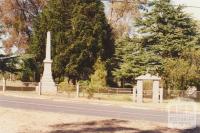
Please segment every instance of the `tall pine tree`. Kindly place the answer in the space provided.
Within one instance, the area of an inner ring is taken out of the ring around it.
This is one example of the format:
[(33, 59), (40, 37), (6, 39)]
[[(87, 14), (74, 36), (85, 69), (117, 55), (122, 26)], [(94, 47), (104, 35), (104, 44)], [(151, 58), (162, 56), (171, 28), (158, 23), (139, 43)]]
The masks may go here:
[[(118, 66), (113, 73), (118, 79), (125, 79), (127, 82), (130, 78), (133, 79), (138, 75), (143, 74), (148, 70), (152, 73), (160, 73), (161, 76), (165, 76), (164, 71), (165, 65), (168, 58), (180, 58), (186, 49), (190, 49), (198, 45), (198, 33), (196, 29), (196, 26), (193, 20), (183, 11), (183, 7), (179, 6), (173, 6), (170, 2), (170, 0), (154, 0), (148, 13), (147, 11), (143, 13), (140, 18), (136, 19), (136, 27), (138, 30), (140, 36), (132, 39), (125, 39), (117, 43), (116, 48), (116, 55), (118, 62)], [(166, 79), (165, 77), (162, 79)]]
[(164, 57), (171, 57), (173, 58), (180, 57), (185, 48), (193, 47), (195, 43), (196, 40), (197, 42), (197, 33), (196, 26), (193, 20), (183, 11), (183, 7), (179, 6), (173, 6), (170, 2), (170, 0), (158, 0), (153, 2), (153, 5), (151, 11), (143, 14), (142, 18), (138, 18), (136, 25), (139, 29), (139, 31), (143, 36), (143, 45), (148, 49), (152, 50), (158, 55)]
[[(194, 20), (187, 14), (183, 10), (183, 6), (175, 6), (171, 4), (170, 0), (158, 0), (153, 2), (153, 5), (149, 12), (145, 13), (141, 18), (137, 20), (136, 24), (142, 37), (142, 46), (148, 51), (152, 51), (156, 55), (162, 58), (162, 69), (159, 70), (160, 74), (164, 80), (164, 88), (171, 89), (186, 89), (189, 85), (193, 85), (194, 81), (199, 83), (199, 79), (193, 77), (199, 73), (196, 69), (196, 66), (192, 64), (188, 64), (189, 60), (187, 59), (182, 59), (185, 51), (192, 51), (192, 49), (198, 49), (199, 45), (199, 34), (197, 30), (197, 26), (195, 24)], [(193, 57), (188, 57), (191, 58)]]
[(44, 58), (45, 52), (45, 45), (46, 33), (48, 30), (52, 32), (52, 47), (53, 69), (53, 74), (54, 78), (60, 79), (65, 76), (67, 76), (74, 81), (78, 79), (87, 79), (93, 70), (92, 69), (94, 64), (99, 56), (105, 61), (110, 58), (111, 58), (114, 52), (113, 41), (111, 29), (107, 22), (104, 12), (104, 8), (103, 3), (99, 0), (50, 0), (47, 5), (42, 12), (35, 21), (33, 31), (32, 41), (31, 43), (30, 52), (34, 54), (36, 61), (41, 64)]
[(145, 48), (142, 47), (140, 38), (135, 37), (133, 38), (128, 38), (116, 41), (116, 50), (115, 59), (118, 65), (116, 67), (115, 65), (115, 70), (113, 71), (113, 75), (119, 80), (121, 81), (121, 86), (123, 87), (125, 82), (126, 83), (128, 82), (130, 83), (138, 76), (142, 74), (144, 74), (148, 71), (150, 73), (154, 73), (160, 66), (160, 58), (155, 55), (152, 51), (146, 51)]

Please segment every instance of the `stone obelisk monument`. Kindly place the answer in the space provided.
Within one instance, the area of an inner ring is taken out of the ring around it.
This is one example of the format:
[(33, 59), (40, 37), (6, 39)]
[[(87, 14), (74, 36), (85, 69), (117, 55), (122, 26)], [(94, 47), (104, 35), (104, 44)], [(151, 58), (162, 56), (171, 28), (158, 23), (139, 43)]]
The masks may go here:
[(52, 70), (51, 66), (52, 68), (51, 52), (51, 34), (48, 30), (47, 34), (46, 47), (46, 57), (44, 61), (43, 60), (44, 64), (44, 68), (43, 75), (40, 82), (41, 92), (43, 94), (53, 94), (57, 93), (57, 88), (54, 81), (53, 80), (52, 74)]

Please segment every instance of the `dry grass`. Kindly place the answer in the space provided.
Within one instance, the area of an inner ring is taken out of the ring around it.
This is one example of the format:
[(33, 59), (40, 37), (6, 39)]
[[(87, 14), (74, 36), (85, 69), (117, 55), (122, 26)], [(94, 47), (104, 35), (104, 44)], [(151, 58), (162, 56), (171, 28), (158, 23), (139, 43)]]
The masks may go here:
[(86, 122), (92, 120), (101, 120), (102, 118), (82, 116), (77, 115), (63, 114), (47, 112), (33, 111), (28, 110), (24, 110), (5, 108), (0, 108), (0, 133), (19, 133), (17, 132), (24, 133), (32, 133), (49, 132), (54, 130), (53, 125), (60, 124), (62, 124), (72, 122)]
[[(186, 133), (185, 131), (169, 129), (163, 124), (149, 122), (143, 121), (130, 121), (113, 119), (96, 117), (82, 116), (78, 115), (64, 114), (53, 113), (47, 112), (31, 111), (15, 109), (4, 108), (0, 108), (0, 133)], [(192, 133), (196, 133), (194, 132), (192, 131)]]

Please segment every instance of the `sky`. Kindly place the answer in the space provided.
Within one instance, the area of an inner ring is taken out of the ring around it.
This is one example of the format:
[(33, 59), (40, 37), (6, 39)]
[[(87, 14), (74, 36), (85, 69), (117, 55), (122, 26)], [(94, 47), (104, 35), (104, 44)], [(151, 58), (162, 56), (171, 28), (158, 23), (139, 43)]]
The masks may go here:
[(185, 11), (190, 14), (193, 15), (191, 16), (195, 18), (194, 19), (200, 20), (200, 5), (200, 0), (173, 0), (175, 4), (183, 4), (187, 6), (192, 6), (199, 7), (199, 8), (189, 7), (186, 8)]

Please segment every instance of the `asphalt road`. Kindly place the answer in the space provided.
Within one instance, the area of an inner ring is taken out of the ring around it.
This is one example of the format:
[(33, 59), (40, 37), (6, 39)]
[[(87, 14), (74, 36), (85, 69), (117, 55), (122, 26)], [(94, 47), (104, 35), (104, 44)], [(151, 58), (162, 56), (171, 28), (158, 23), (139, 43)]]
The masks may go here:
[[(83, 115), (96, 116), (107, 117), (116, 119), (135, 120), (143, 120), (156, 122), (167, 123), (168, 121), (168, 112), (164, 111), (156, 111), (152, 110), (128, 108), (111, 105), (103, 105), (87, 103), (75, 101), (68, 101), (62, 102), (50, 100), (25, 98), (6, 96), (0, 95), (0, 106), (2, 107), (6, 107), (19, 109), (34, 110), (49, 112), (61, 113), (76, 114)], [(197, 117), (197, 125), (200, 126), (200, 114), (198, 114)]]

